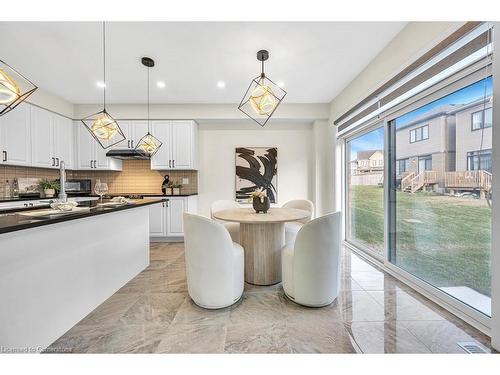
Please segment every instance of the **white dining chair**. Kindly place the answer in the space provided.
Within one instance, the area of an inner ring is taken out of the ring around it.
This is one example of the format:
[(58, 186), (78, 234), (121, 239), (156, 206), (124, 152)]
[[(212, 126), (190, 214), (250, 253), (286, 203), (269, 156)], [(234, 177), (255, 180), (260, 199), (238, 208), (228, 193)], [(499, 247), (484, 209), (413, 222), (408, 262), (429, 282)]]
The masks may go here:
[(184, 213), (185, 258), (188, 293), (194, 303), (203, 308), (212, 309), (224, 308), (233, 304), (241, 298), (244, 287), (244, 255), (243, 248), (238, 244), (232, 241), (230, 235), (223, 225), (200, 215)]
[(287, 297), (298, 304), (313, 307), (322, 307), (330, 304), (338, 297), (340, 282), (341, 232), (341, 215), (339, 211), (315, 219), (305, 224), (299, 231), (295, 242), (293, 246), (286, 245), (281, 251), (283, 288)]
[(312, 201), (304, 199), (299, 200), (292, 200), (285, 203), (282, 207), (285, 208), (291, 208), (303, 210), (309, 212), (310, 214), (307, 218), (300, 220), (285, 223), (285, 240), (286, 244), (292, 246), (296, 238), (298, 232), (303, 225), (311, 220), (314, 214), (314, 205)]
[[(211, 203), (210, 213), (212, 220), (220, 221), (213, 217), (213, 214), (219, 211), (238, 208), (242, 208), (240, 204), (234, 201), (230, 200), (218, 200)], [(240, 241), (240, 224), (235, 222), (221, 222), (224, 226), (229, 232), (231, 237), (234, 242), (239, 243)]]

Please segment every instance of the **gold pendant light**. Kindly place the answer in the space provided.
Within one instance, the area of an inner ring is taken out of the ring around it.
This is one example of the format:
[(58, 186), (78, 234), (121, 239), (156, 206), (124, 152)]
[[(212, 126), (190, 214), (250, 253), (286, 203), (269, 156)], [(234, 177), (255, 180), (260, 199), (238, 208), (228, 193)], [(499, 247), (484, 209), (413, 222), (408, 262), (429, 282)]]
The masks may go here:
[(103, 22), (103, 75), (104, 81), (103, 90), (103, 110), (87, 117), (81, 120), (95, 140), (105, 149), (117, 144), (125, 140), (125, 136), (117, 122), (106, 110), (106, 45), (105, 22)]
[(4, 62), (0, 60), (0, 116), (9, 112), (22, 102), (38, 88), (30, 81), (14, 69)]
[(142, 137), (136, 145), (135, 150), (142, 155), (146, 157), (150, 158), (156, 154), (162, 145), (161, 141), (150, 133), (150, 81), (149, 77), (150, 69), (155, 66), (154, 60), (148, 57), (143, 57), (141, 60), (142, 64), (147, 68), (147, 118), (148, 130), (147, 134)]
[(250, 84), (245, 94), (238, 107), (238, 109), (262, 126), (264, 126), (273, 114), (287, 93), (266, 76), (264, 70), (264, 63), (269, 57), (268, 51), (264, 50), (257, 51), (257, 59), (262, 63), (262, 70), (260, 76), (253, 79)]

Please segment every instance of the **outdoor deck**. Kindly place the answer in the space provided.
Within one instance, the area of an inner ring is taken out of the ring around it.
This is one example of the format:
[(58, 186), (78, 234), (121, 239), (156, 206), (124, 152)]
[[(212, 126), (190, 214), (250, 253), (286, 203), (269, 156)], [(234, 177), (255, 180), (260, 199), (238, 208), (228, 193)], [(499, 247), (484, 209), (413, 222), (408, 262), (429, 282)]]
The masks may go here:
[(492, 174), (486, 171), (482, 170), (478, 170), (476, 171), (446, 172), (444, 177), (445, 183), (445, 187), (450, 190), (471, 190), (490, 191), (492, 184)]

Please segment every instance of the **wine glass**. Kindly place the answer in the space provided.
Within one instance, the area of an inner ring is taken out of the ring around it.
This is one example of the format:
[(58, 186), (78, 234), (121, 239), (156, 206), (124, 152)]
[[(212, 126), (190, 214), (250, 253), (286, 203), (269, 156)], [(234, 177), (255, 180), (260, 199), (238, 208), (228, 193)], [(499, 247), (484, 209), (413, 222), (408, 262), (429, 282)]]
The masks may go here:
[(107, 183), (104, 183), (99, 180), (97, 180), (95, 184), (94, 190), (96, 194), (100, 196), (100, 200), (102, 204), (103, 195), (108, 192), (108, 187)]

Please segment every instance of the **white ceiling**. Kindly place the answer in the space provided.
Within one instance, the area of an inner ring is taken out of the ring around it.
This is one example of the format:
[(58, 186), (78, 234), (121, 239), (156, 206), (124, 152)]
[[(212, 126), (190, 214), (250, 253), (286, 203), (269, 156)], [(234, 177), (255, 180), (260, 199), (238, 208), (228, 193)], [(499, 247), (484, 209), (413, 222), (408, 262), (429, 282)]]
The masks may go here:
[[(146, 99), (146, 72), (140, 61), (140, 56), (151, 56), (157, 63), (151, 71), (151, 100), (155, 103), (238, 103), (252, 79), (260, 73), (260, 63), (256, 59), (256, 50), (268, 49), (271, 57), (266, 64), (266, 74), (276, 82), (283, 81), (288, 94), (285, 100), (290, 103), (326, 103), (332, 100), (380, 51), (406, 24), (401, 22), (283, 22), (261, 23), (237, 22), (231, 23), (213, 22), (108, 22), (107, 27), (107, 94), (109, 103), (144, 103)], [(26, 22), (22, 23), (0, 22), (0, 59), (5, 61), (27, 76), (40, 87), (75, 104), (100, 103), (102, 90), (95, 84), (102, 79), (102, 25), (95, 22)], [(166, 82), (166, 88), (160, 89), (155, 86), (158, 79)], [(225, 89), (218, 88), (216, 82), (220, 80), (226, 83)]]

